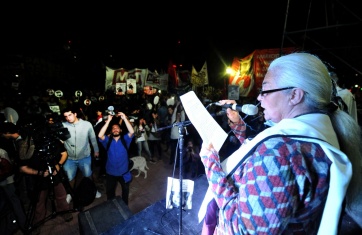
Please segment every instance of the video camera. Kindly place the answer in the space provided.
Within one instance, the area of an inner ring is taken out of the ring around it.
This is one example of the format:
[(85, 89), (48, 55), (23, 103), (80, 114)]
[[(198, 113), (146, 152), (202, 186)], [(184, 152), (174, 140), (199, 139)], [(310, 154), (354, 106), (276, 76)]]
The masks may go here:
[(64, 141), (71, 137), (70, 136), (69, 130), (65, 127), (63, 125), (61, 122), (55, 122), (54, 124), (50, 124), (49, 127), (49, 135), (59, 139), (63, 141)]
[(43, 158), (53, 157), (58, 141), (64, 141), (70, 138), (70, 134), (67, 128), (65, 128), (61, 122), (56, 122), (51, 124), (49, 123), (45, 123), (38, 125), (33, 124), (35, 123), (28, 123), (21, 127), (22, 138), (31, 137), (35, 145), (35, 149), (34, 153), (39, 155)]

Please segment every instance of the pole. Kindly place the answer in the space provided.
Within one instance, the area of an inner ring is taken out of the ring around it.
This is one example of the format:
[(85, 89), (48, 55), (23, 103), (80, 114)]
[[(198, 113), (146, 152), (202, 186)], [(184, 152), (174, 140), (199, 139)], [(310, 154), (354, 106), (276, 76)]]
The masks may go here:
[[(185, 127), (192, 123), (189, 121), (183, 121), (185, 122), (180, 122), (172, 124), (172, 125), (160, 128), (158, 128), (158, 132), (163, 130), (166, 129), (171, 128), (175, 126), (178, 126), (179, 136), (178, 142), (179, 154), (179, 179), (180, 183), (179, 194), (180, 199), (179, 214), (179, 235), (182, 235), (182, 214), (183, 198), (182, 191), (183, 179), (182, 175), (183, 171), (183, 150), (184, 140), (184, 136), (183, 132)], [(175, 161), (177, 160), (176, 158)]]
[(180, 185), (179, 196), (180, 200), (179, 213), (179, 234), (181, 235), (182, 233), (182, 215), (183, 197), (182, 187), (183, 181), (183, 175), (182, 177), (183, 170), (182, 172), (183, 166), (183, 150), (184, 140), (183, 135), (184, 127), (183, 125), (179, 125), (178, 127), (179, 135), (179, 146), (178, 144), (179, 150), (179, 177)]

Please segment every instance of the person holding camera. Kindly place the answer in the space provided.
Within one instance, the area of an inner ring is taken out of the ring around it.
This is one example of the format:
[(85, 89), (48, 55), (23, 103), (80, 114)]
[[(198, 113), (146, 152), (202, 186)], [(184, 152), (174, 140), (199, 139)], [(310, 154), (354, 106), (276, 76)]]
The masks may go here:
[(151, 153), (149, 148), (148, 141), (148, 132), (150, 131), (150, 127), (147, 124), (145, 119), (143, 118), (139, 118), (139, 120), (134, 127), (134, 131), (136, 139), (135, 141), (137, 145), (138, 155), (138, 156), (142, 156), (142, 154), (143, 150), (144, 150), (148, 157), (147, 160), (148, 161), (153, 164), (157, 162), (155, 161), (154, 161)]
[[(57, 211), (66, 211), (71, 209), (66, 200), (66, 191), (63, 184), (61, 182), (61, 175), (59, 174), (63, 165), (67, 158), (67, 153), (62, 142), (58, 139), (54, 139), (49, 136), (46, 129), (38, 128), (33, 131), (33, 135), (21, 136), (16, 126), (12, 123), (6, 123), (7, 126), (1, 135), (5, 138), (14, 140), (15, 145), (18, 153), (18, 159), (16, 159), (17, 164), (21, 173), (25, 174), (25, 178), (28, 196), (32, 204), (32, 214), (27, 218), (32, 218), (32, 221), (27, 221), (29, 225), (32, 224), (35, 228), (34, 234), (40, 233), (40, 228), (39, 226), (45, 218), (47, 212), (46, 207), (46, 198), (48, 195), (56, 200)], [(73, 217), (71, 213), (62, 214), (63, 219), (67, 222), (71, 221)]]
[[(13, 161), (9, 156), (5, 149), (0, 148), (0, 212), (1, 214), (5, 212), (5, 208), (11, 208), (14, 215), (16, 219), (16, 223), (18, 227), (21, 231), (25, 232), (26, 215), (21, 201), (19, 196), (17, 193), (17, 189), (15, 185), (14, 174), (16, 170), (15, 168), (16, 166)], [(8, 228), (0, 228), (0, 233), (6, 233)], [(10, 221), (13, 223), (15, 221)]]
[[(129, 169), (129, 163), (128, 150), (130, 146), (131, 142), (133, 138), (134, 131), (132, 126), (126, 115), (122, 112), (118, 112), (117, 115), (109, 115), (100, 131), (98, 135), (99, 141), (106, 150), (107, 151), (106, 172), (106, 188), (107, 200), (112, 200), (115, 196), (116, 187), (118, 181), (122, 187), (122, 199), (128, 206), (129, 186), (132, 179), (132, 175)], [(111, 124), (111, 134), (108, 136), (106, 133), (109, 126), (114, 116), (120, 117), (127, 127), (128, 133), (123, 135), (122, 133), (121, 122)]]
[(150, 130), (148, 141), (150, 151), (152, 154), (152, 156), (155, 156), (156, 149), (158, 153), (158, 160), (160, 160), (162, 159), (162, 155), (161, 136), (161, 132), (158, 132), (158, 128), (160, 127), (160, 122), (158, 116), (157, 110), (153, 110), (151, 114), (152, 116), (150, 126), (151, 132)]
[(196, 177), (201, 173), (199, 169), (200, 169), (200, 164), (202, 167), (202, 164), (201, 159), (199, 154), (200, 150), (200, 147), (194, 143), (195, 142), (191, 139), (187, 141), (186, 149), (184, 159), (184, 178), (188, 178), (192, 179)]

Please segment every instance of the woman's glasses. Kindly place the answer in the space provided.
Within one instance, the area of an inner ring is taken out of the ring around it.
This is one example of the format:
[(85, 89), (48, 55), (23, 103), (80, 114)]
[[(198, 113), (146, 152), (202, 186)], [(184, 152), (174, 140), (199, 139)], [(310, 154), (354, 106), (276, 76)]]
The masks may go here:
[(290, 89), (296, 88), (294, 87), (284, 87), (286, 88), (282, 88), (267, 90), (260, 90), (259, 95), (263, 97), (267, 96), (266, 95), (266, 94), (280, 91)]

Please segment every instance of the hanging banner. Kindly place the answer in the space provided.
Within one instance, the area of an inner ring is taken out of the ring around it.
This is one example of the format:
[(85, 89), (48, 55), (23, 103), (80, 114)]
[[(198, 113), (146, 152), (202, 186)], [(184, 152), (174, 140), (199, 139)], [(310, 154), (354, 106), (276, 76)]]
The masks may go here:
[(229, 80), (229, 85), (235, 85), (239, 86), (240, 96), (247, 97), (256, 97), (260, 88), (261, 90), (262, 82), (270, 63), (276, 58), (280, 57), (281, 54), (288, 54), (293, 52), (297, 49), (293, 48), (287, 48), (281, 49), (277, 48), (275, 49), (270, 49), (256, 50), (247, 56), (241, 59), (236, 57), (234, 59), (231, 66), (234, 73), (230, 75)]
[[(148, 73), (148, 69), (140, 69), (136, 68), (131, 70), (127, 70), (123, 68), (117, 69), (113, 69), (106, 66), (106, 70), (105, 91), (109, 90), (113, 91), (117, 94), (125, 94), (127, 90), (128, 91), (134, 93), (138, 92), (136, 91), (139, 90), (143, 90), (143, 85), (144, 87), (146, 77)], [(119, 91), (121, 87), (122, 91)], [(130, 88), (130, 84), (131, 86), (133, 88)], [(133, 81), (134, 79), (135, 83)]]

